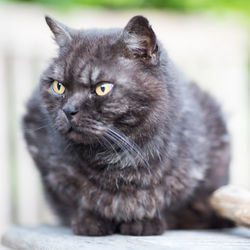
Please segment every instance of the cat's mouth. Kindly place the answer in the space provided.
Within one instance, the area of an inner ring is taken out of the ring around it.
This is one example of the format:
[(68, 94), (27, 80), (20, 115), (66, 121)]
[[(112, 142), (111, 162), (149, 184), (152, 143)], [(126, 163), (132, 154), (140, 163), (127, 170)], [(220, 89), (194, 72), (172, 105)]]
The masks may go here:
[(69, 121), (63, 113), (63, 123), (61, 120), (59, 128), (60, 132), (67, 138), (77, 143), (92, 143), (98, 141), (100, 137), (101, 137), (105, 134), (106, 126), (105, 126), (101, 123), (92, 119), (84, 119), (78, 120), (78, 121), (73, 119)]
[(77, 133), (81, 134), (83, 132), (81, 132), (75, 128), (71, 126), (70, 126), (67, 133)]
[(70, 126), (67, 133), (69, 136), (73, 134), (78, 135), (87, 135), (88, 133), (82, 129), (76, 128), (78, 127)]
[(70, 139), (76, 142), (77, 143), (92, 143), (98, 141), (98, 134), (101, 133), (97, 130), (96, 130), (89, 128), (80, 128), (72, 126), (69, 127), (69, 128), (66, 136)]
[(68, 133), (84, 134), (87, 135), (96, 135), (100, 134), (100, 131), (96, 129), (88, 127), (80, 128), (81, 127), (76, 127), (71, 125), (69, 128)]

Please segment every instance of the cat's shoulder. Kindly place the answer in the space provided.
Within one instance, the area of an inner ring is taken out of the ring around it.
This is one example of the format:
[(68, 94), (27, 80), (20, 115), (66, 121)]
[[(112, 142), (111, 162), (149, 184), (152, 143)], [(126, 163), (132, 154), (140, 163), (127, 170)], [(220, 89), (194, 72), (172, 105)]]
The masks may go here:
[(30, 141), (31, 139), (33, 140), (38, 138), (36, 137), (43, 137), (46, 133), (46, 129), (48, 125), (46, 119), (42, 106), (41, 96), (40, 95), (39, 88), (36, 88), (28, 101), (26, 105), (26, 112), (24, 116), (23, 115), (22, 125), (24, 132), (24, 133), (26, 140)]

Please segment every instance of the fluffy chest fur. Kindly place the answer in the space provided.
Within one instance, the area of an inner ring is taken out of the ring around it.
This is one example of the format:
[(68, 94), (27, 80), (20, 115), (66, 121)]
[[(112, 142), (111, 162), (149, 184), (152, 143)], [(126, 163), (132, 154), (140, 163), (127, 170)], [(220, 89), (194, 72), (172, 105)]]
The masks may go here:
[(67, 161), (66, 155), (63, 159), (54, 157), (48, 160), (53, 168), (43, 177), (46, 186), (50, 186), (55, 192), (61, 194), (59, 199), (64, 199), (68, 204), (72, 206), (71, 213), (76, 214), (78, 210), (93, 210), (104, 217), (119, 222), (132, 220), (140, 220), (144, 218), (148, 218), (161, 217), (161, 211), (167, 207), (171, 209), (184, 203), (192, 194), (204, 177), (205, 171), (205, 167), (192, 165), (188, 164), (185, 159), (181, 159), (182, 162), (181, 169), (166, 159), (154, 164), (154, 168), (148, 169), (143, 167), (135, 169), (132, 165), (125, 168), (114, 169), (110, 168), (106, 168), (102, 170), (91, 167), (90, 162), (85, 162), (83, 166), (70, 165)]

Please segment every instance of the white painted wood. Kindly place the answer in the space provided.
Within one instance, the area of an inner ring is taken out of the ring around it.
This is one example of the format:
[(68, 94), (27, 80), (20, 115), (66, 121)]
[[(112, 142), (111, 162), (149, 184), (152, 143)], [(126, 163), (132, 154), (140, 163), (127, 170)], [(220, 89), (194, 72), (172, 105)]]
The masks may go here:
[(16, 148), (17, 158), (16, 162), (17, 166), (17, 192), (18, 196), (17, 205), (18, 209), (17, 210), (18, 222), (32, 225), (38, 223), (39, 223), (39, 211), (40, 192), (39, 177), (35, 167), (27, 151), (26, 143), (25, 144), (21, 127), (22, 117), (25, 111), (25, 104), (28, 98), (31, 93), (31, 88), (32, 74), (34, 69), (31, 61), (32, 53), (27, 55), (18, 54), (18, 50), (13, 59), (13, 77), (14, 93), (16, 112), (16, 116), (13, 120), (16, 124), (15, 130), (16, 136)]
[(8, 159), (9, 153), (8, 149), (9, 145), (8, 140), (8, 135), (7, 114), (8, 110), (7, 101), (7, 81), (4, 70), (5, 69), (4, 60), (4, 51), (0, 46), (0, 108), (1, 125), (0, 130), (0, 237), (3, 232), (9, 224), (11, 220), (11, 216), (10, 212), (11, 210), (10, 177), (10, 167)]
[(16, 51), (15, 57), (13, 63), (13, 71), (15, 91), (16, 116), (15, 120), (17, 121), (16, 128), (16, 142), (17, 162), (16, 160), (17, 168), (17, 191), (18, 195), (17, 206), (17, 215), (18, 223), (29, 225), (34, 225), (43, 222), (54, 222), (55, 220), (45, 201), (40, 180), (40, 175), (32, 159), (28, 152), (26, 144), (23, 137), (22, 124), (22, 118), (26, 110), (25, 106), (34, 88), (37, 84), (39, 76), (42, 71), (41, 66), (43, 63), (43, 59), (36, 55), (36, 51), (31, 50), (29, 54), (24, 54), (20, 51)]

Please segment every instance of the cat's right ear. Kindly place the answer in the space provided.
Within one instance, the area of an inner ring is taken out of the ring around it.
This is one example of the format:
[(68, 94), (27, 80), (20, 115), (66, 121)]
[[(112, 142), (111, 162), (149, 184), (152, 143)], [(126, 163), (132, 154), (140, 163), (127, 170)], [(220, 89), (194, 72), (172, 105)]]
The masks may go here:
[(47, 15), (46, 14), (45, 19), (50, 29), (54, 35), (56, 43), (61, 47), (63, 47), (71, 41), (72, 39), (70, 32), (70, 28), (69, 28), (63, 24), (59, 22)]
[(157, 64), (158, 54), (158, 47), (155, 34), (148, 20), (144, 17), (139, 15), (140, 16), (135, 16), (130, 20), (126, 26), (123, 31), (123, 39), (128, 49), (137, 57), (139, 57), (145, 59), (153, 64)]

